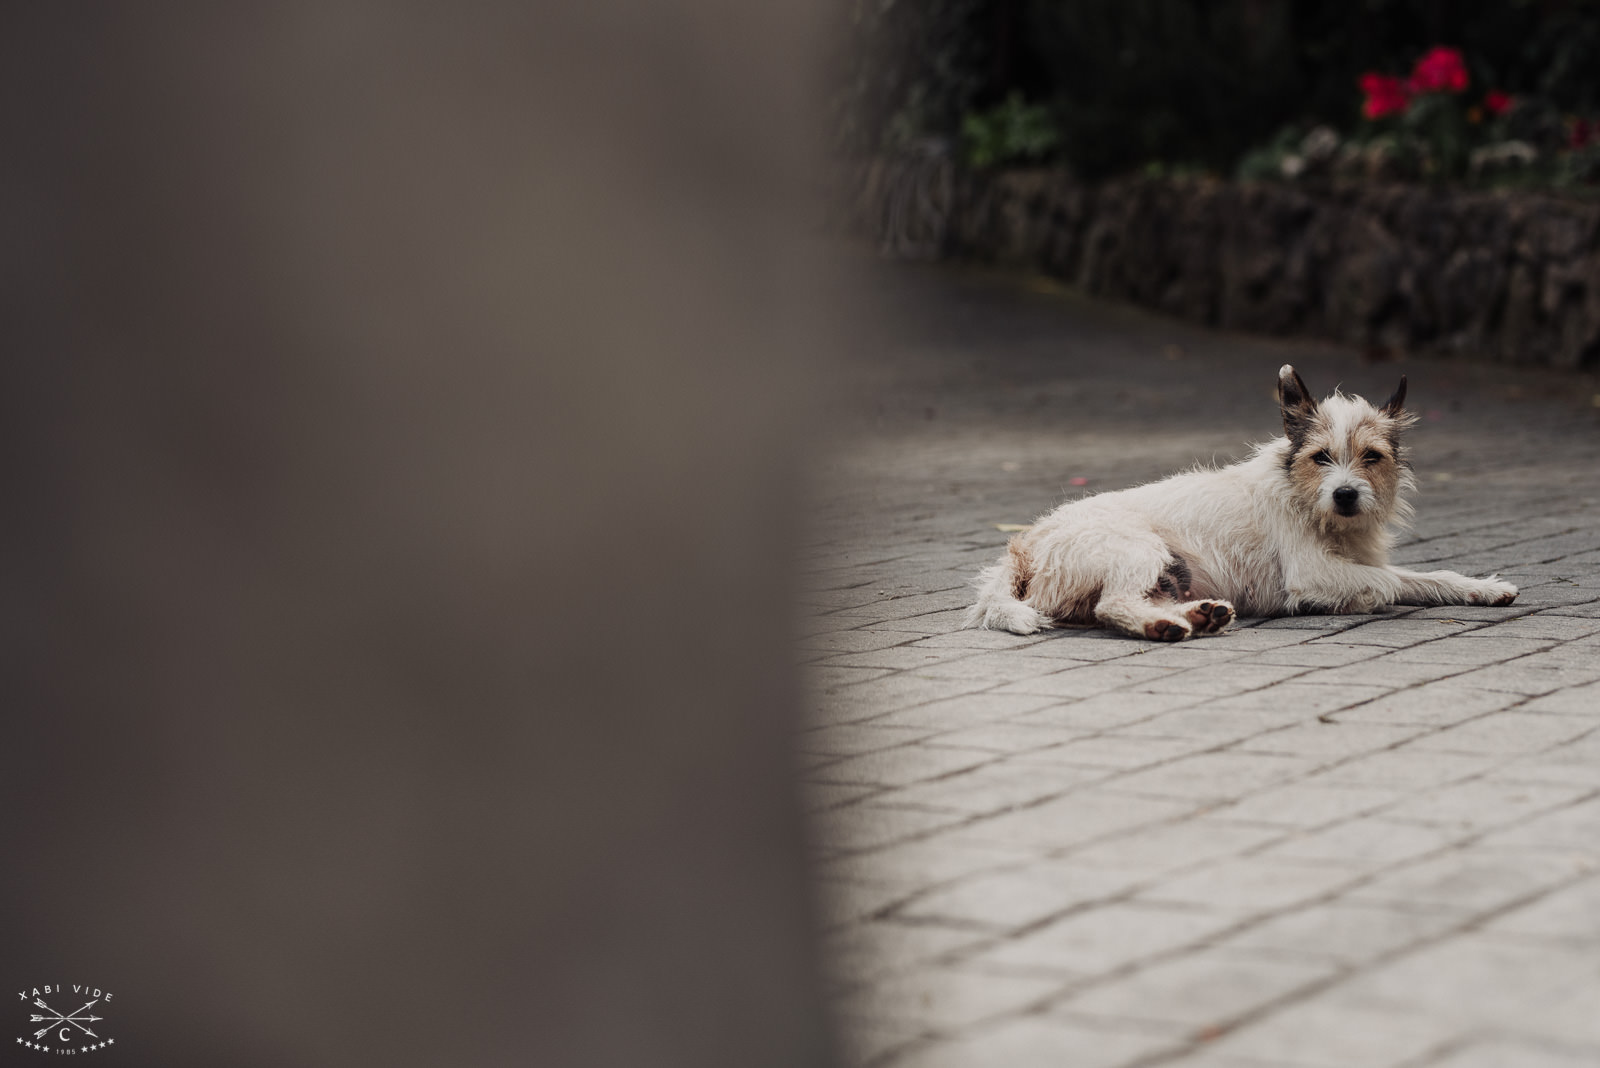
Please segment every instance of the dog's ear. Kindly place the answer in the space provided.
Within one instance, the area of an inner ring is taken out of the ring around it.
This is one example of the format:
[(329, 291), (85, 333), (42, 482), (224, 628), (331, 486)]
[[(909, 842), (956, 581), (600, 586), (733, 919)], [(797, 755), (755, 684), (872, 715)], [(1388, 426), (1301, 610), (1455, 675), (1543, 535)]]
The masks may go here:
[(1398, 386), (1386, 403), (1382, 407), (1383, 413), (1392, 418), (1400, 417), (1404, 411), (1404, 405), (1407, 389), (1407, 376), (1402, 375)]
[(1278, 387), (1280, 406), (1286, 434), (1292, 439), (1303, 437), (1317, 406), (1304, 382), (1291, 365), (1285, 364), (1279, 371)]

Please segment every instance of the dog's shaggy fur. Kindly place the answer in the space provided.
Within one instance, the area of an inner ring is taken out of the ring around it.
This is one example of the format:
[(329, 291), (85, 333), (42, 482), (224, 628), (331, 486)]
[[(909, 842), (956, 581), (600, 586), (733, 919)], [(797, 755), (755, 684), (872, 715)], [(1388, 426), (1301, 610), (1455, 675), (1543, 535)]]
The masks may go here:
[(1280, 369), (1278, 387), (1285, 435), (1258, 447), (1250, 458), (1227, 468), (1196, 470), (1123, 491), (1104, 493), (1063, 505), (1012, 539), (997, 565), (983, 570), (966, 624), (1027, 634), (1059, 624), (1101, 625), (1139, 638), (1170, 641), (1221, 631), (1237, 615), (1274, 616), (1301, 613), (1362, 613), (1393, 603), (1413, 605), (1510, 604), (1518, 590), (1497, 578), (1473, 579), (1450, 571), (1414, 572), (1387, 564), (1395, 526), (1411, 515), (1405, 495), (1416, 487), (1402, 444), (1402, 432), (1416, 420), (1404, 407), (1406, 379), (1381, 408), (1338, 392), (1317, 403), (1291, 365)]

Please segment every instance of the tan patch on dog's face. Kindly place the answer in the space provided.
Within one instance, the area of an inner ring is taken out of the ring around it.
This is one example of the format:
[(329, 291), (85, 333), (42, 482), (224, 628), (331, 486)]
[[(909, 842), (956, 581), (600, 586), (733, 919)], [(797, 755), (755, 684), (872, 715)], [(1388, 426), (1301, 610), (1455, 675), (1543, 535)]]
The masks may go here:
[(1400, 443), (1401, 421), (1357, 398), (1334, 395), (1317, 407), (1299, 440), (1291, 440), (1291, 451), (1285, 466), (1297, 500), (1327, 525), (1380, 525), (1392, 517), (1404, 482), (1405, 470)]

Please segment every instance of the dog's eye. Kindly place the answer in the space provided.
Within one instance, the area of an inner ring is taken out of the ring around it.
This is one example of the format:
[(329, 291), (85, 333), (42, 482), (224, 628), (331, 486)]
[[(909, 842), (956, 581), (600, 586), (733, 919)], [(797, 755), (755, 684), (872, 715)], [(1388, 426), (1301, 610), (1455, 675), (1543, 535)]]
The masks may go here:
[(1332, 458), (1327, 450), (1320, 450), (1311, 457), (1313, 462), (1319, 465), (1327, 465), (1332, 463)]
[(1364, 462), (1369, 465), (1383, 462), (1387, 457), (1381, 452), (1374, 449), (1368, 449), (1364, 456)]

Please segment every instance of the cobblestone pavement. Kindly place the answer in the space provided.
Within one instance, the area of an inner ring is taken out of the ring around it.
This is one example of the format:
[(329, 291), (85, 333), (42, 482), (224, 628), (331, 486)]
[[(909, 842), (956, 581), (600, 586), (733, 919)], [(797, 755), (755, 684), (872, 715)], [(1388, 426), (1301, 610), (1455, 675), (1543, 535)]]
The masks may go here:
[[(844, 432), (818, 475), (804, 646), (813, 716), (801, 739), (832, 988), (853, 1063), (900, 1068), (1118, 1067), (1575, 1068), (1600, 1064), (1600, 412), (1591, 377), (1435, 361), (1366, 363), (1352, 350), (1214, 333), (1049, 290), (1042, 282), (945, 268), (865, 267), (863, 282), (890, 310), (889, 323), (859, 337), (864, 355), (840, 392)], [(1079, 629), (1027, 637), (958, 629), (971, 577), (1006, 541), (996, 524), (1025, 522), (1073, 494), (1128, 485), (1204, 460), (1229, 460), (1279, 431), (1272, 386), (1279, 364), (1292, 361), (1319, 395), (1333, 386), (1385, 398), (1403, 370), (1421, 423), (1410, 438), (1423, 492), (1397, 562), (1505, 575), (1523, 590), (1511, 608), (1394, 609), (1377, 615), (1241, 621), (1225, 634), (1166, 647)]]

